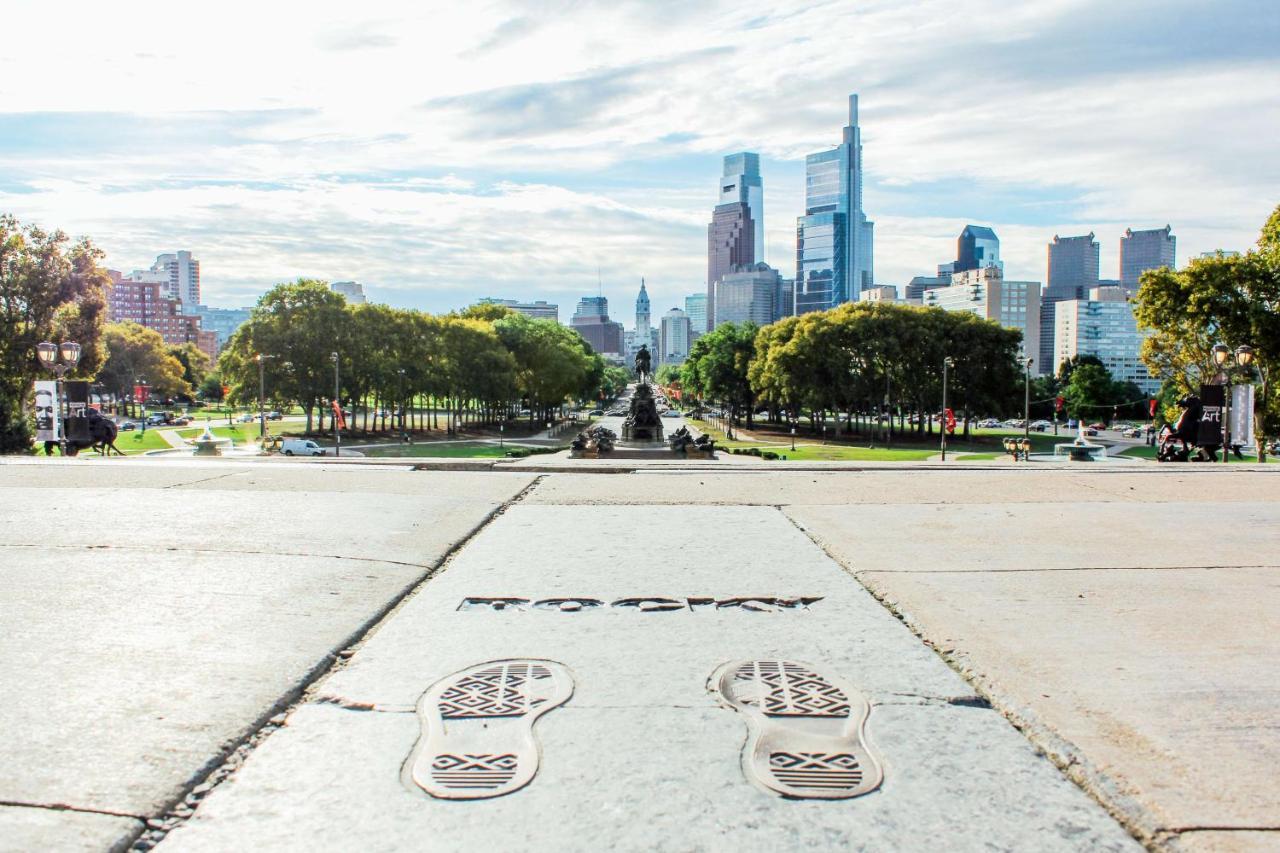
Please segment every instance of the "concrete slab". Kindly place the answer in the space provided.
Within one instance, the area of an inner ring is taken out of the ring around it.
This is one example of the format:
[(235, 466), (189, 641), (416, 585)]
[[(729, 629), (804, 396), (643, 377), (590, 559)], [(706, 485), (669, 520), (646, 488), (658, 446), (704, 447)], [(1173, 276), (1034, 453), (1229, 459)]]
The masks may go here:
[(1092, 567), (1238, 566), (1265, 563), (1280, 553), (1280, 502), (1234, 502), (1227, 505), (1194, 499), (1174, 505), (1127, 502), (1033, 503), (995, 503), (867, 506), (853, 513), (843, 506), (799, 506), (786, 508), (786, 513), (843, 563), (858, 571), (1013, 571)]
[(257, 727), (368, 626), (501, 505), (533, 481), (526, 475), (457, 475), (374, 469), (331, 472), (299, 466), (181, 466), (138, 463), (0, 467), (0, 684), (15, 685), (0, 708), (0, 730), (23, 735), (0, 739), (0, 802), (61, 803), (79, 809), (153, 817), (204, 771), (220, 762), (225, 751)]
[(1178, 838), (1178, 848), (1193, 853), (1273, 853), (1280, 848), (1280, 828), (1268, 831), (1234, 830), (1199, 830), (1186, 832)]
[(946, 573), (862, 573), (858, 576), (1003, 705), (1022, 713), (1048, 737), (1064, 741), (1065, 760), (1086, 761), (1113, 792), (1123, 794), (1143, 811), (1137, 816), (1150, 834), (1188, 827), (1272, 828), (1280, 811), (1280, 794), (1273, 783), (1280, 752), (1276, 731), (1280, 716), (1280, 663), (1275, 642), (1280, 630), (1280, 568), (1199, 569)]
[(856, 471), (788, 470), (792, 463), (768, 463), (772, 467), (748, 466), (723, 471), (708, 467), (715, 463), (700, 463), (696, 470), (667, 472), (649, 471), (625, 474), (625, 483), (615, 483), (597, 474), (559, 474), (544, 479), (526, 500), (532, 504), (597, 504), (854, 505), (1123, 502), (1162, 503), (1204, 499), (1219, 502), (1280, 501), (1280, 471), (1261, 473), (1152, 466), (1144, 471), (1018, 467), (1011, 470), (955, 470), (917, 465), (906, 470), (880, 470), (871, 465)]
[[(999, 714), (975, 701), (964, 682), (775, 509), (759, 507), (566, 507), (518, 505), (504, 512), (372, 634), (346, 665), (314, 688), (313, 697), (255, 751), (232, 779), (215, 790), (190, 821), (161, 844), (164, 850), (220, 850), (246, 845), (299, 849), (354, 839), (370, 849), (397, 849), (431, 840), (445, 848), (670, 849), (923, 848), (947, 837), (949, 849), (1136, 849), (1131, 839), (1106, 813), (1037, 753)], [(792, 801), (769, 795), (747, 782), (739, 762), (747, 728), (742, 716), (720, 705), (706, 683), (719, 663), (745, 657), (782, 657), (822, 664), (852, 683), (873, 702), (868, 737), (885, 763), (885, 782), (877, 792), (849, 801)], [(399, 771), (419, 732), (413, 704), (430, 683), (467, 665), (503, 657), (551, 658), (568, 666), (575, 680), (573, 698), (538, 722), (543, 768), (526, 789), (506, 797), (465, 802), (434, 800), (403, 785)], [(802, 606), (763, 605), (770, 613), (727, 604), (742, 596), (819, 599)], [(493, 596), (528, 600), (499, 610), (474, 600)], [(589, 599), (569, 613), (545, 601), (553, 598)], [(618, 602), (648, 596), (654, 611)]]
[(28, 853), (41, 850), (56, 850), (68, 853), (95, 853), (124, 851), (143, 827), (143, 823), (133, 818), (39, 807), (0, 805), (0, 853)]

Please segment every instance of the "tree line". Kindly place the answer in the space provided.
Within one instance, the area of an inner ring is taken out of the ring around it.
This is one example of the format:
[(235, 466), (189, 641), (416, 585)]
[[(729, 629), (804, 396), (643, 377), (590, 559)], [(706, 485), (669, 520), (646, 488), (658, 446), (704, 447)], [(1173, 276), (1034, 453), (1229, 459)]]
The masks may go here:
[(337, 400), (352, 407), (362, 429), (380, 428), (376, 412), (400, 409), (409, 401), (421, 399), (424, 405), (407, 409), (406, 429), (438, 428), (441, 409), (446, 414), (446, 430), (462, 424), (500, 423), (525, 408), (531, 426), (553, 419), (567, 400), (613, 399), (625, 388), (630, 372), (605, 362), (576, 331), (551, 320), (535, 320), (503, 306), (479, 305), (444, 316), (374, 304), (352, 305), (320, 281), (304, 279), (276, 286), (259, 300), (249, 319), (233, 334), (218, 361), (218, 373), (235, 403), (248, 404), (258, 399), (259, 366), (268, 397), (275, 406), (300, 405), (307, 415), (307, 431), (322, 430), (336, 392), (333, 353), (337, 353)]

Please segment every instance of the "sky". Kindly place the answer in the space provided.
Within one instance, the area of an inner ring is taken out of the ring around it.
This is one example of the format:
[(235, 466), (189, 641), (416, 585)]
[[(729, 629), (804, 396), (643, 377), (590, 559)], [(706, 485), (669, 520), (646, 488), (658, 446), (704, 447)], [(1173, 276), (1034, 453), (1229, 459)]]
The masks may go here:
[(363, 282), (371, 300), (444, 312), (488, 296), (558, 302), (565, 322), (579, 298), (603, 288), (614, 317), (631, 326), (635, 293), (644, 277), (656, 317), (706, 286), (706, 234), (724, 155), (745, 150), (761, 154), (767, 262), (793, 276), (796, 219), (803, 211), (803, 156), (839, 144), (850, 92), (860, 94), (867, 216), (875, 222), (875, 281), (899, 286), (955, 257), (955, 237), (969, 221), (996, 229), (1009, 278), (1043, 280), (1051, 237), (1093, 232), (1101, 244), (1102, 276), (1118, 277), (1118, 245), (1125, 228), (1174, 227), (1179, 265), (1206, 250), (1248, 249), (1280, 195), (1280, 4), (1273, 0), (966, 0), (787, 2), (655, 0), (475, 2), (61, 3), (9, 0), (0, 59), (0, 212), (95, 241), (113, 269), (147, 268), (158, 254), (188, 248), (200, 259), (205, 303), (225, 307), (249, 306), (271, 285), (301, 276)]

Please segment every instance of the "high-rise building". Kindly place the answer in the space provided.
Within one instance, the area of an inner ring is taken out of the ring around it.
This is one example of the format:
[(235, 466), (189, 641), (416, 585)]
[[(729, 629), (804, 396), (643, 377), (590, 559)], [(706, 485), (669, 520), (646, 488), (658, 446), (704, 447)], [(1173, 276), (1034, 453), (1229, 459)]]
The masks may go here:
[(188, 251), (183, 250), (178, 252), (159, 255), (149, 270), (134, 270), (127, 278), (134, 282), (158, 283), (163, 285), (162, 295), (166, 298), (177, 300), (182, 303), (184, 309), (193, 308), (201, 303), (200, 262)]
[(637, 297), (635, 307), (635, 326), (638, 336), (646, 337), (651, 327), (650, 316), (650, 302), (643, 277), (641, 287)]
[(1123, 287), (1134, 293), (1138, 287), (1140, 275), (1143, 271), (1165, 267), (1175, 268), (1176, 239), (1171, 232), (1171, 226), (1167, 225), (1164, 228), (1138, 231), (1127, 229), (1120, 245), (1120, 280)]
[(965, 226), (957, 240), (957, 259), (953, 266), (953, 272), (957, 273), (970, 270), (981, 269), (994, 265), (1003, 271), (1003, 263), (1000, 258), (999, 247), (999, 240), (992, 228), (970, 224)]
[(708, 293), (696, 293), (685, 296), (684, 305), (684, 310), (689, 319), (692, 333), (695, 338), (707, 331), (708, 299)]
[(658, 362), (662, 364), (682, 364), (688, 355), (692, 340), (690, 322), (686, 312), (678, 308), (672, 308), (661, 318), (660, 325), (659, 347), (657, 352)]
[(133, 322), (159, 333), (166, 344), (175, 345), (193, 343), (213, 359), (217, 357), (219, 349), (218, 335), (213, 331), (203, 329), (200, 316), (184, 311), (181, 301), (169, 296), (170, 284), (169, 279), (142, 281), (123, 276), (117, 271), (109, 270), (113, 285), (107, 307), (109, 322)]
[(715, 324), (752, 322), (758, 325), (767, 325), (776, 319), (776, 299), (782, 280), (778, 271), (763, 263), (739, 267), (722, 275), (715, 289)]
[(331, 290), (344, 296), (349, 304), (367, 304), (367, 299), (361, 283), (353, 281), (340, 281), (329, 284)]
[(478, 299), (477, 304), (488, 304), (505, 306), (520, 314), (536, 319), (547, 319), (558, 322), (558, 305), (544, 301), (524, 302), (519, 300), (489, 297)]
[(896, 286), (888, 285), (881, 285), (863, 289), (859, 297), (859, 301), (864, 302), (881, 302), (896, 303), (898, 300), (898, 292)]
[(719, 204), (743, 203), (747, 205), (749, 216), (752, 222), (752, 257), (743, 263), (764, 262), (764, 221), (763, 188), (759, 168), (759, 155), (750, 151), (726, 156), (723, 163), (723, 172), (720, 185)]
[(252, 313), (252, 307), (244, 307), (235, 309), (219, 308), (198, 305), (190, 312), (195, 316), (199, 317), (202, 329), (210, 331), (216, 335), (217, 344), (220, 351), (225, 346), (230, 336), (245, 322), (249, 319)]
[(620, 359), (625, 355), (623, 329), (622, 324), (609, 320), (607, 298), (602, 296), (587, 296), (580, 300), (570, 322), (571, 327), (578, 331), (594, 350), (602, 354), (615, 356)]
[(1055, 373), (1067, 359), (1086, 354), (1097, 357), (1117, 381), (1135, 383), (1146, 395), (1158, 394), (1161, 382), (1150, 375), (1140, 358), (1141, 343), (1148, 334), (1138, 329), (1129, 300), (1123, 287), (1097, 287), (1089, 290), (1084, 298), (1061, 300), (1052, 305), (1055, 315), (1055, 342), (1052, 366)]
[(849, 97), (849, 123), (843, 130), (843, 142), (832, 150), (808, 155), (806, 159), (806, 214), (797, 220), (797, 250), (795, 292), (795, 314), (828, 309), (845, 302), (856, 300), (862, 289), (873, 285), (873, 223), (868, 221), (863, 210), (863, 178), (862, 149), (858, 119), (858, 95)]
[(1039, 327), (1041, 282), (1004, 280), (1002, 269), (993, 265), (986, 268), (955, 273), (952, 286), (925, 290), (923, 300), (924, 306), (935, 306), (950, 311), (965, 311), (1022, 332), (1021, 351), (1024, 357), (1033, 357), (1032, 373), (1042, 373), (1043, 369), (1039, 362)]
[(794, 279), (779, 277), (774, 304), (774, 321), (795, 315)]
[(707, 288), (708, 330), (715, 326), (714, 307), (715, 302), (714, 291), (717, 282), (725, 273), (736, 267), (754, 263), (754, 227), (749, 206), (741, 201), (717, 205), (713, 212), (712, 221), (708, 227), (708, 269)]
[(1059, 301), (1083, 298), (1091, 288), (1099, 287), (1099, 258), (1100, 248), (1092, 232), (1087, 235), (1068, 237), (1055, 236), (1048, 246), (1048, 269), (1047, 284), (1042, 294), (1040, 325), (1040, 364), (1046, 367), (1045, 373), (1051, 372), (1048, 366), (1055, 365), (1054, 357), (1056, 316), (1055, 305)]

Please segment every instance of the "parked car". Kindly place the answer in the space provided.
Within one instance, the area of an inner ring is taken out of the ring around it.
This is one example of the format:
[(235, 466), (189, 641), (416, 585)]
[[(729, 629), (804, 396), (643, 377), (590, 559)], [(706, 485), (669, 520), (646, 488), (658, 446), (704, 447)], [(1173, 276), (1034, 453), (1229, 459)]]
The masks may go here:
[(662, 413), (660, 417), (673, 418), (671, 417), (677, 418), (683, 416), (680, 412), (673, 410), (669, 410)]
[(283, 420), (283, 414), (278, 411), (271, 411), (266, 414), (266, 420)]
[(131, 431), (137, 429), (137, 423), (130, 421), (126, 421), (120, 425), (119, 429), (123, 431)]
[(1089, 428), (1095, 430), (1104, 430), (1107, 428), (1105, 424), (1100, 422), (1096, 422), (1088, 425)]
[(169, 423), (169, 416), (166, 414), (152, 414), (146, 418), (147, 425), (154, 426), (163, 425)]
[(238, 417), (237, 421), (241, 423), (250, 423), (257, 420), (257, 416), (251, 413), (247, 413)]
[(1098, 430), (1092, 427), (1085, 427), (1082, 432), (1086, 436), (1098, 436)]
[(1141, 438), (1143, 435), (1143, 431), (1138, 428), (1129, 428), (1123, 432), (1123, 437), (1134, 439)]
[(172, 419), (169, 423), (174, 426), (186, 426), (191, 423), (191, 419), (184, 416), (180, 416)]
[(1031, 422), (1031, 429), (1039, 431), (1044, 431), (1049, 429), (1053, 426), (1051, 422), (1042, 419)]
[(326, 455), (326, 449), (321, 447), (313, 440), (292, 438), (281, 441), (281, 452), (287, 456), (301, 455), (306, 456), (321, 456)]
[(589, 416), (594, 417), (599, 417), (604, 416), (605, 412), (601, 409), (594, 409), (589, 412)]

